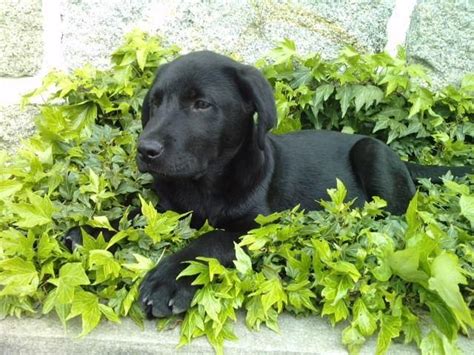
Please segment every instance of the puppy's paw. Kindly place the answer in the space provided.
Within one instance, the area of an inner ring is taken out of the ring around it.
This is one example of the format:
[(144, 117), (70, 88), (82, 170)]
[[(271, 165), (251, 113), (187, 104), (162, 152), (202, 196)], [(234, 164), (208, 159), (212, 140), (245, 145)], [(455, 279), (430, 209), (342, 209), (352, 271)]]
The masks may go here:
[(180, 260), (175, 254), (162, 261), (153, 269), (147, 274), (140, 287), (140, 301), (145, 314), (149, 318), (161, 318), (185, 312), (189, 307), (197, 288), (191, 285), (193, 278), (189, 277), (183, 277), (177, 280), (175, 279), (179, 274), (187, 265), (181, 262), (185, 260)]

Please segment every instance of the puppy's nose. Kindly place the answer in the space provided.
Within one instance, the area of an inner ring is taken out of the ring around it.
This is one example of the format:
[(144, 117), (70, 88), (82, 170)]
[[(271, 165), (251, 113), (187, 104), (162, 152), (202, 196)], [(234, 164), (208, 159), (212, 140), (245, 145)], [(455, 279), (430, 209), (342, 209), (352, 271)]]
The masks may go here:
[(138, 150), (140, 157), (141, 158), (147, 161), (151, 161), (159, 157), (162, 153), (164, 149), (163, 145), (157, 141), (147, 140), (148, 141), (143, 141), (139, 143)]

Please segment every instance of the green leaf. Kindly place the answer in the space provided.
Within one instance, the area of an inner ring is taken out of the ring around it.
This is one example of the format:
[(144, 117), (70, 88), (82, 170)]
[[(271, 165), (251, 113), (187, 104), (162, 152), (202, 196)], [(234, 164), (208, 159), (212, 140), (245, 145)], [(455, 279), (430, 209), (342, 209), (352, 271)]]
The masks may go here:
[(52, 215), (55, 210), (53, 206), (51, 201), (48, 196), (41, 197), (34, 193), (29, 191), (28, 196), (30, 203), (20, 203), (12, 204), (11, 207), (12, 211), (18, 216), (19, 220), (16, 225), (22, 228), (30, 228), (47, 224), (52, 222)]
[(474, 196), (462, 195), (460, 198), (459, 203), (461, 210), (461, 214), (467, 218), (470, 222), (473, 227), (474, 225)]
[(420, 250), (417, 248), (409, 248), (394, 252), (389, 258), (389, 264), (391, 269), (393, 273), (399, 276), (405, 280), (411, 282), (421, 283), (422, 285), (426, 285), (426, 281), (428, 280), (429, 276), (423, 271), (419, 269)]
[(365, 109), (368, 110), (374, 103), (379, 104), (382, 100), (384, 96), (384, 92), (376, 86), (372, 85), (355, 85), (353, 94), (355, 99), (354, 98), (355, 108), (356, 112), (359, 112), (361, 108), (365, 105)]
[(38, 273), (34, 264), (30, 261), (26, 261), (18, 256), (13, 258), (0, 261), (0, 285), (4, 286), (0, 290), (0, 296), (4, 296), (13, 295), (22, 297), (33, 294), (37, 290), (39, 283)]
[(467, 73), (463, 78), (461, 82), (461, 88), (469, 92), (474, 92), (474, 73)]
[(43, 233), (40, 238), (38, 243), (37, 254), (38, 252), (38, 257), (43, 261), (48, 259), (55, 255), (59, 255), (61, 254), (61, 250), (59, 244), (57, 240), (46, 233)]
[(377, 338), (376, 350), (376, 354), (385, 354), (390, 346), (392, 339), (398, 337), (401, 329), (402, 323), (400, 318), (394, 316), (383, 314), (380, 320), (380, 330), (379, 334)]
[(409, 114), (409, 118), (420, 112), (427, 110), (432, 106), (434, 101), (432, 93), (428, 90), (424, 88), (419, 88), (414, 92), (417, 94), (413, 94), (409, 99), (413, 104), (410, 110)]
[(277, 212), (265, 216), (260, 214), (256, 217), (255, 221), (261, 226), (272, 223), (276, 221), (281, 218), (282, 214)]
[(233, 262), (236, 268), (241, 274), (245, 275), (251, 272), (252, 270), (252, 263), (250, 258), (243, 250), (238, 244), (234, 243), (235, 250), (236, 254), (236, 258)]
[(461, 352), (457, 346), (449, 341), (444, 335), (433, 330), (424, 337), (423, 338), (420, 345), (421, 353), (424, 355), (454, 355), (461, 354)]
[(353, 309), (353, 325), (357, 327), (360, 333), (364, 336), (369, 336), (373, 334), (377, 328), (376, 320), (377, 322), (377, 317), (370, 312), (367, 308), (365, 304), (362, 299), (357, 299), (354, 304)]
[(107, 217), (105, 216), (94, 216), (87, 224), (93, 227), (106, 229), (110, 231), (116, 231), (110, 224), (110, 223)]
[(11, 196), (12, 196), (17, 192), (21, 190), (23, 186), (23, 184), (18, 181), (12, 180), (2, 180), (4, 181), (0, 181), (0, 201), (4, 201)]
[(453, 340), (457, 339), (458, 327), (457, 322), (455, 317), (452, 311), (440, 297), (430, 292), (426, 291), (426, 293), (423, 293), (426, 300), (424, 301), (429, 308), (430, 312), (430, 315), (437, 327), (448, 339)]
[(162, 239), (167, 239), (171, 236), (173, 231), (178, 224), (180, 219), (189, 214), (189, 213), (182, 214), (178, 214), (172, 211), (167, 211), (161, 214), (156, 211), (151, 202), (147, 203), (140, 195), (139, 197), (141, 202), (142, 208), (141, 210), (147, 221), (147, 225), (144, 230), (147, 235), (156, 243), (162, 242)]
[(205, 286), (196, 292), (196, 294), (193, 300), (193, 304), (197, 304), (197, 303), (203, 307), (206, 314), (208, 316), (215, 322), (219, 322), (218, 316), (221, 311), (222, 307), (221, 303), (220, 303), (211, 287)]
[(13, 228), (9, 228), (2, 231), (0, 231), (0, 249), (4, 255), (13, 257), (16, 256), (20, 256), (27, 260), (32, 260), (35, 255), (34, 245), (36, 241), (36, 235), (32, 231), (28, 231), (27, 236), (18, 230)]
[(115, 260), (113, 254), (108, 251), (104, 250), (91, 250), (89, 253), (89, 265), (91, 270), (96, 270), (96, 279), (94, 284), (97, 284), (119, 276), (121, 269), (120, 263)]
[(137, 50), (136, 55), (138, 65), (141, 70), (144, 70), (145, 67), (148, 54), (147, 48), (141, 48)]
[(90, 282), (81, 263), (69, 263), (62, 266), (59, 272), (59, 277), (51, 279), (48, 281), (58, 287), (56, 291), (57, 295), (56, 300), (61, 304), (67, 304), (72, 303), (74, 298), (76, 289), (78, 289), (77, 286), (85, 285), (89, 285)]
[(454, 313), (461, 326), (467, 331), (467, 327), (474, 327), (474, 322), (468, 307), (463, 299), (459, 289), (459, 284), (466, 284), (466, 279), (462, 273), (458, 258), (453, 254), (443, 252), (434, 259), (430, 267), (431, 271), (431, 277), (428, 281), (430, 289), (435, 291), (452, 310)]
[(469, 193), (469, 188), (467, 185), (463, 185), (450, 180), (445, 179), (444, 178), (443, 183), (449, 190), (454, 192), (456, 193), (468, 195)]
[(139, 254), (135, 253), (133, 253), (133, 255), (137, 262), (135, 263), (130, 263), (122, 264), (122, 266), (134, 272), (137, 276), (137, 277), (141, 277), (143, 276), (151, 269), (155, 266), (155, 263), (150, 259)]
[(340, 262), (333, 263), (329, 263), (329, 264), (333, 269), (334, 270), (345, 275), (349, 276), (352, 280), (352, 281), (357, 282), (361, 276), (360, 272), (357, 269), (353, 264), (343, 261), (338, 261)]
[(353, 87), (352, 85), (345, 85), (347, 86), (343, 86), (337, 87), (336, 92), (336, 99), (340, 101), (340, 105), (342, 112), (342, 116), (343, 118), (346, 114), (348, 109), (354, 96), (354, 92)]
[(287, 303), (287, 296), (282, 286), (281, 282), (277, 279), (272, 279), (264, 282), (261, 286), (261, 291), (263, 294), (261, 297), (262, 306), (265, 313), (274, 305), (276, 305), (279, 312), (281, 312), (283, 305)]
[(106, 318), (110, 321), (117, 323), (121, 323), (119, 315), (118, 315), (114, 312), (112, 308), (106, 305), (99, 303), (98, 306), (101, 313), (106, 316)]
[(322, 104), (328, 100), (328, 99), (334, 91), (335, 88), (333, 84), (323, 84), (319, 86), (318, 86), (315, 91), (312, 104), (313, 104), (314, 108), (318, 110), (318, 111), (322, 108)]
[(342, 343), (348, 347), (350, 355), (351, 354), (358, 354), (362, 346), (365, 342), (366, 340), (362, 334), (358, 331), (358, 329), (352, 326), (348, 326), (343, 330), (342, 335)]
[[(78, 291), (74, 296), (74, 300), (70, 313), (67, 318), (68, 320), (80, 315), (82, 320), (82, 331), (80, 335), (81, 337), (86, 335), (92, 331), (100, 322), (102, 312), (99, 306), (99, 300), (97, 296), (89, 292), (83, 291)], [(107, 311), (109, 316), (112, 314)]]
[(294, 42), (286, 38), (280, 43), (279, 47), (276, 48), (270, 52), (271, 59), (272, 58), (275, 62), (275, 64), (279, 64), (287, 62), (296, 54), (296, 47)]

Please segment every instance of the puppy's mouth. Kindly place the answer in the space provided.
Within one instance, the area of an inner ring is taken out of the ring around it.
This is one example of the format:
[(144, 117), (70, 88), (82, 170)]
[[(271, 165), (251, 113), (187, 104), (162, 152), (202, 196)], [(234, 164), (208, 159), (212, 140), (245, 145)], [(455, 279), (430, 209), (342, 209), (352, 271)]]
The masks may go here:
[(197, 164), (193, 164), (192, 160), (179, 160), (169, 163), (166, 161), (161, 163), (157, 162), (147, 162), (137, 156), (137, 165), (140, 172), (145, 173), (149, 173), (153, 176), (160, 178), (165, 178), (169, 179), (176, 178), (183, 178), (198, 179), (204, 175), (205, 175), (207, 166), (197, 166)]

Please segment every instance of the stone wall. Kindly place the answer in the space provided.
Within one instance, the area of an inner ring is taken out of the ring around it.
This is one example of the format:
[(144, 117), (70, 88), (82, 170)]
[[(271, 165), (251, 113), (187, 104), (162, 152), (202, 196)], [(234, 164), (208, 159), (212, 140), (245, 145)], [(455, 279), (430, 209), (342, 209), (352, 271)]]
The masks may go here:
[(279, 41), (286, 37), (294, 40), (301, 52), (320, 51), (324, 57), (333, 57), (342, 46), (349, 44), (363, 51), (376, 52), (386, 49), (393, 54), (398, 44), (406, 44), (408, 59), (425, 65), (431, 70), (435, 85), (457, 84), (464, 73), (474, 71), (474, 0), (280, 0), (175, 0), (0, 0), (0, 148), (14, 149), (22, 137), (28, 136), (33, 130), (32, 118), (36, 111), (34, 106), (20, 112), (19, 103), (21, 94), (39, 85), (42, 76), (53, 68), (69, 70), (89, 62), (102, 68), (108, 65), (110, 52), (120, 44), (123, 34), (136, 27), (161, 35), (168, 41), (181, 47), (184, 52), (205, 48), (226, 53), (238, 53), (243, 60), (251, 63), (270, 49)]

